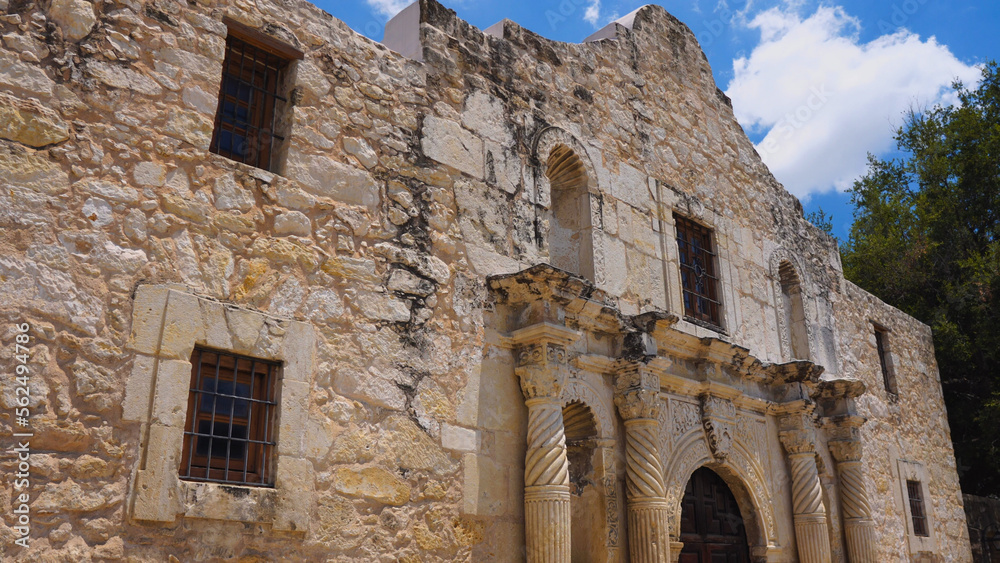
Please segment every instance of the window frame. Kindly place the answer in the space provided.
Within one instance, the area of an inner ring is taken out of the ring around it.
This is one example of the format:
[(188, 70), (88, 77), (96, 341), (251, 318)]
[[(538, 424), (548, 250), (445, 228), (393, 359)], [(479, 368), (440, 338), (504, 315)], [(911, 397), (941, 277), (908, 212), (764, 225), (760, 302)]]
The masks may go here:
[[(723, 317), (722, 288), (720, 276), (719, 254), (715, 242), (715, 231), (689, 218), (674, 213), (675, 239), (677, 246), (681, 296), (681, 302), (686, 320), (717, 330), (723, 330), (722, 321)], [(690, 275), (698, 276), (698, 263), (685, 263), (684, 256), (691, 253), (684, 248), (691, 245), (689, 239), (702, 243), (695, 245), (695, 252), (700, 254), (705, 265), (703, 277), (708, 278), (705, 294), (697, 291), (697, 282), (693, 281)], [(689, 305), (689, 296), (700, 304), (702, 300), (708, 303), (708, 313), (696, 311), (694, 304)], [(689, 233), (700, 236), (698, 239), (691, 239)], [(682, 234), (687, 236), (682, 240)]]
[[(276, 158), (286, 140), (286, 135), (278, 133), (278, 129), (286, 112), (290, 110), (290, 98), (287, 84), (293, 62), (303, 58), (303, 53), (264, 34), (229, 18), (223, 18), (228, 30), (226, 41), (215, 117), (209, 151), (234, 161), (272, 172), (277, 172), (279, 167)], [(237, 137), (250, 149), (238, 151), (235, 144)], [(240, 108), (245, 108), (245, 118), (240, 117)], [(230, 138), (227, 146), (224, 142), (227, 132)], [(250, 68), (246, 67), (249, 54)], [(249, 99), (242, 97), (245, 91)], [(260, 68), (262, 75), (257, 75)], [(230, 92), (235, 87), (235, 93)]]
[[(129, 484), (128, 519), (135, 523), (173, 523), (178, 517), (265, 524), (277, 531), (297, 532), (307, 530), (316, 499), (303, 493), (303, 483), (313, 483), (317, 477), (306, 447), (310, 394), (314, 377), (316, 337), (314, 328), (308, 323), (280, 318), (234, 304), (196, 296), (173, 284), (160, 285), (141, 285), (135, 290), (132, 311), (132, 331), (129, 341), (132, 367), (122, 406), (122, 421), (138, 424), (140, 435), (138, 466)], [(196, 346), (282, 363), (275, 389), (274, 450), (272, 456), (273, 487), (265, 487), (181, 479), (181, 464), (193, 369), (191, 359)]]
[[(228, 352), (196, 346), (192, 356), (192, 378), (188, 404), (180, 477), (185, 480), (268, 487), (273, 486), (273, 472), (271, 468), (274, 450), (274, 422), (277, 405), (275, 396), (280, 377), (281, 363)], [(226, 438), (226, 459), (221, 461), (212, 454), (216, 445), (214, 441), (221, 436), (214, 431), (220, 420), (229, 428)], [(206, 354), (215, 355), (215, 380), (214, 391), (205, 390), (202, 383), (208, 380), (203, 375)], [(239, 392), (235, 390), (241, 379), (250, 384), (246, 417), (237, 416), (236, 407), (241, 402)], [(247, 428), (245, 440), (233, 437), (233, 428), (236, 422), (244, 422)], [(231, 458), (233, 443), (244, 442), (244, 456), (241, 461)], [(234, 382), (232, 395), (222, 394), (219, 390), (221, 381)], [(216, 410), (227, 398), (230, 405), (229, 416)], [(203, 436), (208, 438), (208, 454), (203, 456), (199, 452)], [(205, 396), (211, 396), (212, 412), (204, 413)], [(208, 434), (201, 434), (201, 423), (206, 421), (212, 424)], [(228, 366), (223, 366), (223, 358), (233, 358), (234, 364), (230, 375)], [(250, 362), (250, 370), (241, 378), (240, 366), (245, 362)], [(263, 366), (267, 373), (261, 376), (257, 375), (258, 366)], [(229, 478), (233, 472), (243, 475), (241, 479)]]
[[(923, 464), (919, 462), (897, 459), (897, 476), (899, 485), (896, 508), (903, 516), (908, 548), (911, 555), (915, 555), (919, 553), (934, 553), (937, 549), (935, 529), (935, 518), (933, 512), (934, 504), (930, 495), (928, 486), (929, 477)], [(914, 516), (910, 501), (908, 482), (915, 482), (919, 488), (921, 501), (924, 511), (923, 515), (926, 535), (917, 535), (914, 525)]]

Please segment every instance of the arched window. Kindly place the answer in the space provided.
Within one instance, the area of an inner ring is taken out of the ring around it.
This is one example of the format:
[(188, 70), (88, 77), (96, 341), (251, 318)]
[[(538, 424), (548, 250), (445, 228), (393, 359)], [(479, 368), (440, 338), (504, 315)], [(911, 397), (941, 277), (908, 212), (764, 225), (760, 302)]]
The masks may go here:
[(800, 360), (810, 360), (810, 355), (808, 334), (800, 280), (791, 262), (785, 260), (779, 264), (779, 282), (781, 290), (782, 306), (784, 317), (785, 336), (789, 344), (791, 359)]
[(591, 230), (590, 201), (588, 186), (589, 180), (586, 168), (578, 155), (564, 144), (557, 144), (551, 151), (546, 162), (545, 175), (550, 184), (552, 217), (549, 233), (549, 257), (551, 265), (594, 281), (593, 243)]

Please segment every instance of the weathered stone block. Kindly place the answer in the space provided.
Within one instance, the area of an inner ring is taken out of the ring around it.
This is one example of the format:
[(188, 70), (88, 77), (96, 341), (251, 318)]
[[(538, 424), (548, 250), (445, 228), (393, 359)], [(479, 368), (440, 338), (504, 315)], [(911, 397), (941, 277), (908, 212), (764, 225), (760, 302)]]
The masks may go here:
[(391, 273), (387, 286), (389, 290), (413, 295), (426, 296), (434, 292), (435, 287), (433, 282), (415, 275), (407, 270), (401, 269), (396, 269)]
[(302, 406), (308, 404), (310, 393), (310, 384), (305, 382), (284, 380), (280, 384), (280, 408), (278, 416), (279, 422), (277, 434), (278, 440), (277, 451), (280, 456), (303, 457), (303, 439), (307, 428), (308, 412)]
[(64, 141), (69, 138), (69, 130), (67, 125), (57, 113), (45, 108), (37, 102), (32, 100), (21, 100), (0, 92), (0, 138), (18, 142), (33, 147), (42, 147)]
[(484, 178), (484, 145), (482, 140), (463, 128), (456, 122), (432, 116), (425, 118), (422, 134), (421, 144), (424, 154), (428, 157), (458, 170), (480, 180)]
[(51, 96), (56, 85), (41, 69), (36, 66), (27, 64), (21, 61), (14, 52), (0, 51), (0, 84), (10, 91), (21, 92), (46, 100)]
[(441, 424), (441, 438), (443, 447), (457, 451), (470, 452), (478, 450), (478, 434), (475, 430), (451, 425), (452, 424)]
[(278, 492), (272, 521), (274, 529), (292, 532), (306, 532), (309, 528), (310, 516), (312, 504), (311, 499), (315, 486), (314, 472), (312, 462), (302, 459), (282, 456), (278, 459), (275, 485)]
[(93, 4), (86, 0), (53, 0), (49, 10), (50, 17), (62, 28), (64, 37), (71, 42), (75, 42), (85, 37), (89, 34), (96, 22)]
[(294, 235), (304, 237), (308, 237), (311, 233), (311, 223), (308, 217), (303, 213), (296, 211), (291, 211), (278, 214), (275, 218), (275, 232), (279, 235)]
[(508, 478), (505, 467), (486, 456), (470, 453), (463, 456), (463, 496), (462, 513), (477, 516), (499, 516), (508, 512)]
[(380, 202), (380, 187), (367, 171), (337, 161), (325, 156), (308, 154), (292, 150), (289, 154), (286, 166), (288, 177), (297, 181), (312, 194), (349, 204), (362, 206), (372, 209)]
[(336, 470), (333, 477), (332, 487), (338, 492), (348, 496), (364, 498), (388, 505), (401, 506), (410, 501), (410, 486), (390, 472), (380, 467), (368, 467), (361, 469), (346, 468), (342, 467)]
[(393, 410), (404, 410), (406, 402), (405, 393), (392, 381), (379, 376), (374, 373), (343, 368), (337, 370), (333, 377), (334, 386), (338, 393), (367, 402), (373, 405)]
[(152, 407), (152, 423), (168, 427), (183, 430), (187, 414), (187, 406), (192, 377), (192, 364), (188, 361), (160, 359), (156, 364), (156, 385), (153, 396)]
[(162, 318), (160, 333), (160, 345), (156, 353), (162, 358), (190, 361), (195, 343), (205, 339), (199, 302), (195, 296), (183, 292), (170, 290)]

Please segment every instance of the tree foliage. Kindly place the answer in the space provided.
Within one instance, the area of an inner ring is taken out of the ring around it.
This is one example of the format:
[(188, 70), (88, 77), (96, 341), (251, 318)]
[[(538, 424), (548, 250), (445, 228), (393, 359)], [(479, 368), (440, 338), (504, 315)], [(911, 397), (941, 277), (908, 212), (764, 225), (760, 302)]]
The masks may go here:
[(896, 136), (902, 158), (883, 160), (870, 156), (867, 174), (855, 183), (850, 193), (856, 211), (848, 240), (841, 245), (845, 276), (856, 284), (931, 326), (963, 489), (972, 494), (1000, 494), (1000, 274), (1000, 242), (997, 237), (1000, 214), (1000, 70), (994, 61), (983, 66), (981, 82), (973, 90), (957, 82), (954, 87), (960, 103), (922, 112), (910, 111)]

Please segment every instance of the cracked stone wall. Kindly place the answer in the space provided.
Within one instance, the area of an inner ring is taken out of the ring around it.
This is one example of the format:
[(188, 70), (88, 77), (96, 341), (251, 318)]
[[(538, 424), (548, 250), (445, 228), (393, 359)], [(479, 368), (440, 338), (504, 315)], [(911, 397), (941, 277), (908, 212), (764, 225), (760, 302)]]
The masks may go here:
[[(816, 360), (841, 377), (862, 377), (873, 391), (862, 401), (870, 444), (923, 462), (929, 470), (939, 550), (963, 561), (967, 540), (945, 416), (926, 329), (843, 282), (836, 243), (805, 222), (800, 204), (771, 177), (737, 122), (690, 30), (656, 6), (640, 11), (631, 28), (613, 28), (615, 38), (587, 44), (553, 43), (509, 21), (482, 33), (432, 0), (420, 1), (422, 62), (409, 60), (355, 33), (337, 19), (302, 1), (0, 0), (0, 342), (10, 350), (16, 322), (32, 326), (32, 548), (12, 554), (24, 560), (271, 560), (389, 561), (521, 560), (524, 541), (522, 495), (526, 412), (507, 352), (486, 341), (487, 276), (515, 272), (549, 259), (547, 240), (551, 211), (536, 143), (547, 134), (577, 150), (589, 173), (595, 283), (623, 314), (682, 310), (673, 213), (693, 218), (713, 227), (719, 254), (724, 337), (773, 363), (783, 358), (772, 259), (780, 251), (794, 257), (803, 285)], [(266, 525), (185, 518), (153, 525), (132, 519), (130, 502), (143, 448), (141, 424), (124, 421), (121, 406), (134, 366), (133, 305), (138, 285), (165, 286), (312, 325), (316, 330), (315, 369), (309, 384), (303, 447), (310, 468), (300, 501), (309, 515), (308, 528), (279, 533)], [(245, 166), (209, 152), (227, 33), (226, 16), (305, 53), (288, 71), (293, 103), (287, 144), (275, 173)], [(867, 317), (871, 309), (892, 318), (894, 337), (911, 352), (899, 355), (900, 402), (894, 411), (879, 398)], [(884, 553), (898, 554), (902, 508), (888, 502), (881, 509)], [(865, 451), (876, 491), (899, 489), (879, 448)], [(9, 515), (13, 464), (0, 459), (0, 504)], [(4, 380), (0, 428), (12, 432), (13, 388)], [(906, 402), (931, 395), (941, 408), (917, 418)], [(682, 320), (677, 326), (696, 335), (720, 337), (719, 332)], [(15, 531), (0, 524), (1, 549), (11, 550)], [(607, 356), (620, 352), (620, 343), (608, 342)]]

